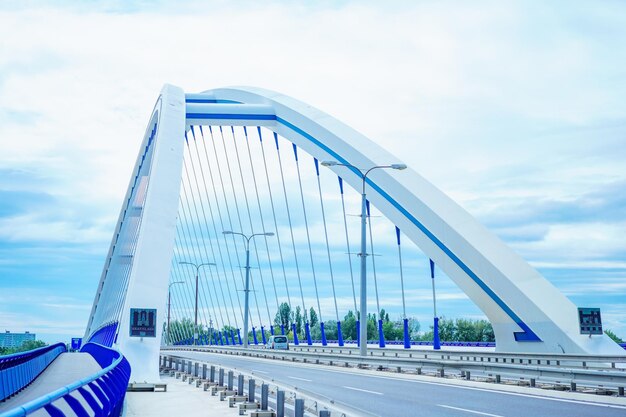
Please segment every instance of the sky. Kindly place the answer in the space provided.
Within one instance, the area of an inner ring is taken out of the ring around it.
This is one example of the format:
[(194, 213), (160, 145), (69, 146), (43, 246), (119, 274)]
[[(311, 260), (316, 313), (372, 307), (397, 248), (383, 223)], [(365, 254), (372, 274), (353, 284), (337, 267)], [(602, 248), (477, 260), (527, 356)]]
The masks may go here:
[[(620, 1), (577, 2), (501, 1), (413, 1), (385, 3), (371, 1), (269, 2), (237, 1), (4, 1), (0, 3), (0, 330), (30, 331), (49, 342), (82, 335), (135, 158), (156, 97), (165, 82), (193, 92), (230, 85), (251, 85), (276, 90), (320, 108), (374, 140), (441, 189), (507, 243), (577, 305), (601, 308), (605, 327), (626, 338), (626, 105), (626, 6)], [(448, 317), (480, 317), (481, 313), (448, 282), (441, 280), (442, 312)], [(416, 311), (425, 328), (429, 304)]]

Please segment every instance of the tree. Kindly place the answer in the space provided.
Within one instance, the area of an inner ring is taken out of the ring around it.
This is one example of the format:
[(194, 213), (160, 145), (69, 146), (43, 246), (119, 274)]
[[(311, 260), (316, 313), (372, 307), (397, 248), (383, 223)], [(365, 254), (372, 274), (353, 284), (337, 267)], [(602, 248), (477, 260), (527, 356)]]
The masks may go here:
[(274, 323), (278, 326), (282, 326), (287, 330), (285, 331), (289, 331), (291, 323), (291, 317), (292, 313), (291, 308), (289, 304), (285, 302), (280, 304), (279, 309), (275, 316)]
[(294, 320), (296, 325), (296, 331), (298, 335), (302, 335), (303, 319), (300, 308), (298, 305), (296, 308)]
[(310, 319), (310, 324), (311, 328), (315, 327), (318, 322), (318, 316), (313, 307), (312, 308), (311, 306), (309, 315)]
[(24, 342), (18, 347), (8, 348), (0, 348), (0, 355), (8, 355), (16, 353), (24, 352), (40, 348), (48, 345), (47, 343), (41, 340), (28, 340)]
[(348, 311), (342, 323), (342, 333), (344, 340), (348, 340), (352, 341), (356, 340), (356, 316), (353, 311)]
[(612, 330), (608, 329), (603, 332), (607, 335), (607, 336), (611, 338), (614, 342), (619, 343), (624, 343), (622, 339), (615, 334)]

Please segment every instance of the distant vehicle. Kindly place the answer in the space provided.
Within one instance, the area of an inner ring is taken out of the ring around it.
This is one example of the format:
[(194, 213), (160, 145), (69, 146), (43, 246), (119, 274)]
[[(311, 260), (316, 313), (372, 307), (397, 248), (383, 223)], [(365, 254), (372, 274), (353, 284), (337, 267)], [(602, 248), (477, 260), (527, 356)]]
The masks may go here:
[(288, 340), (286, 336), (278, 335), (273, 335), (275, 336), (270, 336), (270, 337), (266, 345), (266, 349), (282, 349), (287, 350), (289, 349), (289, 345)]

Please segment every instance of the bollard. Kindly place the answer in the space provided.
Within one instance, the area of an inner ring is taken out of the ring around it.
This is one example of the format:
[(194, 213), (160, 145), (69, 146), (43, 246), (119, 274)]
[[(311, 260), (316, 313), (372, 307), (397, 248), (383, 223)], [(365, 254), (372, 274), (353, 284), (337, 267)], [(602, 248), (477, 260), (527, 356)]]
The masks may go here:
[(499, 375), (494, 376), (496, 377), (496, 383), (500, 383), (501, 381), (501, 376)]
[(570, 386), (570, 390), (574, 392), (576, 391), (576, 384), (575, 382), (571, 382)]
[(285, 409), (284, 405), (285, 399), (285, 391), (279, 390), (277, 390), (276, 399), (276, 417), (284, 417), (285, 415), (284, 409)]
[(445, 376), (445, 372), (443, 368), (439, 370), (439, 373), (440, 377), (444, 377)]
[(261, 389), (261, 410), (265, 410), (264, 411), (268, 409), (268, 405), (269, 385), (267, 384), (262, 384)]
[(244, 389), (244, 377), (241, 373), (240, 375), (239, 373), (238, 378), (237, 395), (243, 395)]
[(229, 373), (228, 374), (227, 387), (229, 391), (232, 391), (233, 387), (234, 374), (232, 370), (227, 372)]
[(169, 360), (169, 368), (172, 369), (172, 359), (174, 358), (170, 357), (168, 358)]
[(215, 366), (211, 365), (210, 370), (210, 382), (215, 382)]
[(618, 387), (618, 395), (620, 396), (624, 396), (624, 387)]
[(331, 417), (331, 412), (328, 410), (320, 410), (319, 413), (319, 417)]
[(204, 364), (202, 366), (202, 379), (205, 380), (207, 379), (207, 366), (208, 365)]
[(194, 375), (195, 377), (199, 377), (199, 364), (197, 361), (194, 365)]
[(417, 375), (421, 375), (422, 373), (422, 368), (418, 368), (416, 369)]
[(294, 416), (297, 417), (304, 417), (304, 400), (302, 399), (296, 399), (295, 402), (295, 407)]
[(219, 386), (223, 386), (224, 384), (224, 370), (225, 369), (221, 368), (219, 370), (218, 380), (218, 384)]
[(255, 400), (255, 381), (254, 379), (250, 379), (249, 381), (248, 394), (248, 402), (254, 402)]
[(531, 387), (535, 387), (536, 386), (536, 382), (535, 378), (531, 378), (530, 381), (530, 385)]
[(466, 371), (465, 374), (466, 374), (465, 377), (466, 380), (470, 380), (471, 379), (470, 372), (471, 371)]

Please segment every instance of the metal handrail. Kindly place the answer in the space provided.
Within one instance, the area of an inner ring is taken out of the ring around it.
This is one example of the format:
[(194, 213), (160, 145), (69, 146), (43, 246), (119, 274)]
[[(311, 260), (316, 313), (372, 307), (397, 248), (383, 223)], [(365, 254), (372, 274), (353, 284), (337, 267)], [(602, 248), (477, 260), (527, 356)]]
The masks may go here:
[[(112, 363), (101, 370), (90, 376), (74, 382), (4, 413), (0, 413), (0, 417), (17, 417), (26, 416), (43, 408), (51, 415), (65, 416), (65, 414), (52, 403), (62, 398), (66, 401), (70, 408), (78, 415), (86, 415), (87, 411), (81, 402), (70, 394), (78, 392), (96, 415), (117, 416), (121, 415), (123, 402), (130, 375), (130, 366), (127, 360), (119, 351), (94, 343), (88, 343), (80, 350), (90, 354), (102, 367), (107, 361)], [(88, 386), (96, 398), (84, 388)], [(102, 407), (96, 402), (97, 397)]]
[(4, 356), (0, 356), (0, 400), (3, 400), (18, 392), (28, 385), (50, 365), (54, 359), (67, 350), (65, 343), (58, 343), (53, 345), (43, 347), (24, 352), (20, 352)]

